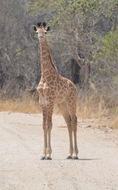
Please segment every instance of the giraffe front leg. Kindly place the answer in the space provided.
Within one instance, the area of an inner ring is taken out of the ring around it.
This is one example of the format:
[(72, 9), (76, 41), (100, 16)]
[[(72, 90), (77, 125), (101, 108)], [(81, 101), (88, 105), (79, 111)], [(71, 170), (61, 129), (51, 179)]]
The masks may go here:
[(47, 124), (46, 119), (46, 111), (43, 107), (43, 126), (44, 140), (44, 144), (43, 157), (42, 155), (41, 160), (45, 160), (46, 158), (47, 142), (47, 129), (46, 122)]
[(46, 158), (47, 160), (51, 160), (52, 159), (51, 156), (52, 152), (51, 143), (51, 137), (52, 123), (52, 115), (53, 114), (47, 116), (47, 151), (46, 149), (47, 156), (46, 154), (47, 157)]

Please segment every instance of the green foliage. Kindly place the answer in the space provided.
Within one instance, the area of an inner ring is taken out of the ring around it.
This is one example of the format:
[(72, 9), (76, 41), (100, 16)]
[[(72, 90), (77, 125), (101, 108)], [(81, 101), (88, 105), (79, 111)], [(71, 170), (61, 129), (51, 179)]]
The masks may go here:
[(17, 49), (15, 53), (16, 57), (22, 56), (23, 52), (23, 50), (21, 49)]
[[(67, 19), (68, 14), (69, 15), (73, 17), (73, 18), (82, 14), (85, 17), (89, 15), (90, 16), (98, 16), (99, 13), (101, 13), (106, 16), (111, 15), (112, 15), (113, 11), (117, 10), (118, 6), (118, 4), (116, 0), (108, 0), (110, 1), (104, 0), (72, 0), (74, 1), (70, 0), (47, 0), (49, 1), (43, 0), (36, 0), (33, 2), (29, 3), (29, 7), (32, 13), (38, 14), (39, 11), (43, 11), (45, 14), (46, 16), (46, 12), (48, 16), (48, 14), (52, 14), (51, 20), (54, 20), (58, 18), (61, 23), (61, 19), (63, 18), (63, 20)], [(65, 16), (64, 18), (62, 17)]]
[(115, 29), (117, 30), (111, 31), (103, 38), (101, 45), (98, 50), (97, 50), (93, 52), (94, 62), (93, 62), (96, 66), (97, 77), (100, 77), (101, 79), (106, 81), (113, 86), (114, 84), (115, 89), (118, 89), (118, 27)]
[(107, 34), (103, 40), (102, 50), (104, 55), (106, 55), (106, 59), (109, 59), (111, 56), (113, 59), (113, 60), (117, 58), (118, 61), (118, 26), (115, 31), (111, 31)]
[(112, 60), (112, 63), (116, 63), (116, 62), (118, 59), (118, 26), (115, 31), (111, 31), (103, 38), (101, 46), (98, 48), (100, 49), (95, 52), (94, 53), (96, 60), (97, 64), (101, 59), (102, 61), (102, 59), (108, 63), (111, 63)]

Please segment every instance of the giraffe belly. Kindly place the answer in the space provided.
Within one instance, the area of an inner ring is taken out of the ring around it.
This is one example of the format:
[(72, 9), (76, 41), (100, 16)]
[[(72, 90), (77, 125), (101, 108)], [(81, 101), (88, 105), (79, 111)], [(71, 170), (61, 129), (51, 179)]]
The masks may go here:
[(66, 98), (66, 94), (65, 96), (61, 94), (57, 96), (56, 98), (56, 102), (57, 104), (60, 103), (58, 104), (65, 102)]

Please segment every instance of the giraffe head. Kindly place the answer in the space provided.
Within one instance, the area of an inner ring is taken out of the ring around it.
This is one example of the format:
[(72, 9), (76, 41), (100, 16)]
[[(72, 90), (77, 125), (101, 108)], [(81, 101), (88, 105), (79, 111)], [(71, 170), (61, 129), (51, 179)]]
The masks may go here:
[(42, 22), (38, 23), (36, 24), (38, 25), (34, 26), (34, 30), (38, 35), (39, 40), (41, 37), (45, 37), (45, 33), (46, 35), (47, 31), (51, 30), (50, 29), (49, 25), (48, 27), (47, 27), (45, 22), (41, 23)]

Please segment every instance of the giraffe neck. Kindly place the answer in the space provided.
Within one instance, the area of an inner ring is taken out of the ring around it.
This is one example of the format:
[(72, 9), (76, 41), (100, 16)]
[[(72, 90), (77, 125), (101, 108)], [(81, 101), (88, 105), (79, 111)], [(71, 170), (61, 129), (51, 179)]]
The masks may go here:
[(54, 76), (58, 75), (58, 72), (56, 67), (53, 62), (51, 55), (50, 50), (47, 43), (46, 37), (42, 37), (44, 38), (40, 38), (40, 53), (41, 69), (41, 77), (45, 78), (48, 77), (50, 76), (48, 75), (56, 75)]

